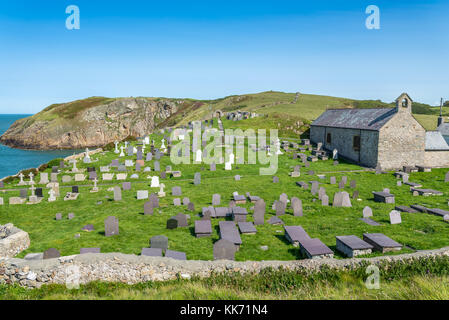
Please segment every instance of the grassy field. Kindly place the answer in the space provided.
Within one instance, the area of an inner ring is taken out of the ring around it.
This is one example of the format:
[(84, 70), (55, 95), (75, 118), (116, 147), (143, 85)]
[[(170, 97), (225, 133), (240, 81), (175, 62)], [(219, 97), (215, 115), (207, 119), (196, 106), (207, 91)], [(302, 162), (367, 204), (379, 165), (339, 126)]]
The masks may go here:
[[(141, 249), (149, 246), (149, 239), (153, 236), (162, 234), (168, 236), (170, 249), (186, 252), (188, 259), (211, 260), (213, 244), (218, 238), (218, 219), (213, 219), (213, 237), (197, 239), (194, 234), (194, 221), (200, 218), (201, 207), (210, 206), (213, 193), (221, 194), (223, 206), (227, 206), (235, 190), (244, 195), (247, 191), (263, 198), (267, 204), (266, 221), (276, 213), (271, 207), (274, 200), (278, 200), (281, 193), (286, 193), (290, 199), (295, 196), (303, 201), (304, 217), (293, 217), (290, 207), (282, 218), (286, 225), (302, 225), (312, 238), (319, 238), (335, 252), (336, 235), (355, 235), (361, 237), (364, 232), (381, 232), (406, 246), (400, 253), (439, 248), (449, 245), (447, 233), (449, 226), (441, 217), (425, 214), (402, 213), (402, 223), (398, 225), (389, 225), (389, 213), (395, 205), (374, 202), (372, 192), (389, 188), (396, 197), (396, 205), (420, 204), (433, 208), (447, 209), (448, 189), (444, 181), (445, 169), (436, 169), (429, 173), (411, 173), (410, 181), (423, 183), (424, 187), (444, 191), (444, 196), (426, 197), (413, 197), (407, 186), (398, 187), (392, 173), (377, 175), (353, 164), (343, 162), (334, 167), (331, 160), (312, 163), (310, 170), (314, 170), (316, 174), (325, 174), (326, 178), (322, 182), (332, 203), (334, 193), (338, 191), (338, 186), (329, 184), (330, 176), (336, 176), (338, 180), (345, 174), (349, 180), (356, 179), (360, 200), (352, 200), (352, 208), (341, 208), (323, 207), (310, 192), (297, 186), (296, 181), (310, 181), (318, 178), (305, 174), (309, 169), (302, 168), (300, 178), (290, 178), (289, 173), (300, 160), (293, 160), (291, 154), (280, 155), (277, 175), (281, 181), (277, 184), (272, 183), (272, 176), (259, 176), (260, 165), (233, 165), (233, 171), (225, 171), (223, 165), (217, 165), (217, 172), (211, 172), (206, 164), (174, 165), (173, 169), (182, 171), (182, 178), (169, 178), (162, 181), (166, 186), (167, 196), (160, 199), (161, 206), (152, 217), (143, 215), (144, 200), (136, 200), (137, 189), (158, 192), (159, 188), (151, 188), (147, 176), (156, 174), (140, 172), (140, 179), (132, 182), (132, 191), (122, 191), (123, 201), (113, 201), (113, 193), (107, 189), (122, 182), (115, 181), (99, 183), (100, 193), (90, 193), (92, 182), (61, 184), (61, 195), (55, 203), (45, 201), (35, 205), (8, 205), (9, 197), (18, 196), (20, 187), (7, 183), (3, 196), (6, 205), (0, 206), (0, 224), (13, 223), (30, 234), (31, 246), (18, 257), (22, 257), (31, 252), (41, 252), (49, 248), (56, 248), (64, 255), (77, 254), (82, 247), (100, 247), (103, 252), (119, 252), (131, 254), (140, 254)], [(257, 235), (242, 235), (243, 244), (236, 255), (236, 260), (287, 260), (300, 259), (299, 250), (291, 245), (284, 237), (283, 226), (259, 225)], [(176, 207), (172, 205), (174, 197), (170, 193), (173, 186), (182, 186), (182, 197), (189, 197), (195, 205), (195, 212), (188, 212), (184, 206)], [(191, 214), (190, 227), (166, 230), (166, 220), (180, 212)], [(104, 234), (104, 220), (109, 216), (115, 216), (119, 219), (120, 235), (106, 238)], [(377, 227), (369, 226), (360, 220), (364, 206), (370, 206), (373, 210), (375, 220), (383, 225)], [(63, 196), (75, 184), (80, 186), (81, 193), (77, 201), (63, 201)], [(111, 151), (97, 157), (96, 167), (107, 165), (118, 156)], [(203, 182), (198, 186), (192, 185), (195, 172), (201, 172)], [(96, 230), (90, 233), (82, 232), (81, 227), (92, 223)], [(161, 159), (161, 168), (172, 164), (168, 156)], [(55, 221), (55, 213), (63, 213), (63, 220)], [(68, 213), (75, 213), (75, 219), (67, 220)], [(159, 143), (162, 135), (154, 134), (153, 138)], [(243, 176), (239, 182), (232, 178), (237, 174)], [(266, 244), (269, 248), (266, 252), (259, 248)], [(78, 167), (83, 168), (89, 166), (79, 162)], [(145, 164), (153, 168), (154, 160)], [(348, 186), (344, 189), (352, 194), (353, 190)], [(252, 204), (245, 204), (250, 213)], [(247, 221), (254, 220), (251, 213)], [(81, 238), (74, 238), (80, 232)], [(342, 258), (337, 251), (336, 258)]]
[(252, 274), (243, 276), (238, 274), (218, 274), (205, 279), (196, 278), (189, 280), (180, 279), (166, 282), (148, 282), (135, 285), (128, 285), (120, 283), (111, 283), (93, 282), (76, 289), (69, 290), (63, 285), (45, 285), (38, 289), (31, 290), (15, 286), (0, 285), (0, 300), (42, 300), (180, 300), (310, 300), (315, 299), (338, 300), (445, 300), (449, 299), (449, 257), (439, 257), (435, 259), (426, 259), (385, 264), (379, 266), (380, 280), (378, 289), (368, 289), (366, 285), (367, 278), (366, 265), (352, 270), (340, 271), (325, 269), (315, 272), (276, 270), (264, 270), (259, 274)]

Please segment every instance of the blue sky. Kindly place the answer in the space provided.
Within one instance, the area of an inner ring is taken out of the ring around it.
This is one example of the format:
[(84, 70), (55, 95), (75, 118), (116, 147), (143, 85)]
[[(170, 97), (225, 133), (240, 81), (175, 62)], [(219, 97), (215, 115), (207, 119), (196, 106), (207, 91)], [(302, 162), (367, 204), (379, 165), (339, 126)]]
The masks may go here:
[[(49, 104), (94, 96), (122, 97), (129, 96), (151, 96), (209, 98), (217, 98), (233, 94), (251, 93), (272, 90), (321, 94), (362, 99), (380, 99), (390, 102), (405, 90), (416, 101), (437, 104), (441, 96), (449, 100), (449, 25), (447, 21), (449, 0), (416, 1), (410, 0), (366, 1), (336, 0), (328, 1), (246, 0), (174, 1), (132, 0), (124, 1), (82, 0), (26, 1), (16, 0), (0, 2), (0, 113), (36, 113)], [(376, 4), (381, 11), (381, 30), (369, 30), (365, 28), (366, 6)], [(78, 5), (81, 15), (81, 29), (68, 31), (65, 27), (67, 5)]]

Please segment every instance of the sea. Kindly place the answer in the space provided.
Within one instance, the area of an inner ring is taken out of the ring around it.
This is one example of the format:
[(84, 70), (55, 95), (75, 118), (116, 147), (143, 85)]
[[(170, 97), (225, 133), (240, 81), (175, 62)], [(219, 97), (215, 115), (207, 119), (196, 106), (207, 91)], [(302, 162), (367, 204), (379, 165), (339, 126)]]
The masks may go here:
[[(26, 150), (14, 149), (0, 144), (0, 179), (8, 176), (17, 174), (20, 170), (31, 168), (36, 168), (40, 165), (56, 158), (62, 158), (71, 155), (78, 150), (65, 150), (43, 151)], [(16, 120), (31, 116), (26, 114), (0, 114), (0, 135), (2, 135)]]

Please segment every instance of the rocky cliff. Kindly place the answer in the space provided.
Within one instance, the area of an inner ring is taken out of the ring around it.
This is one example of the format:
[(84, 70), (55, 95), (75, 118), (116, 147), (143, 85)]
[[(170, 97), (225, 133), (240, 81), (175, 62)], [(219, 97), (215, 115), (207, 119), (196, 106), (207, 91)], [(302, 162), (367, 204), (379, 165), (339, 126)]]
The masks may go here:
[(141, 137), (153, 131), (157, 125), (176, 113), (184, 105), (184, 101), (172, 99), (137, 98), (123, 98), (111, 99), (100, 97), (95, 97), (63, 104), (53, 105), (30, 117), (18, 120), (0, 137), (0, 143), (16, 148), (45, 150), (58, 149), (76, 149), (91, 147), (103, 146), (116, 140), (120, 141), (130, 136)]

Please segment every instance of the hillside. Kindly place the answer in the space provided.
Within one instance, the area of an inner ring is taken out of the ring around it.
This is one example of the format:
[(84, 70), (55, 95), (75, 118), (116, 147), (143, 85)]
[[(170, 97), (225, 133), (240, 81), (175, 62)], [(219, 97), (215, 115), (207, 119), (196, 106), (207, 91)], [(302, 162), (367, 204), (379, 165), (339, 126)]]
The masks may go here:
[[(117, 98), (93, 97), (66, 103), (55, 104), (28, 118), (17, 120), (0, 138), (0, 143), (16, 148), (45, 150), (54, 149), (73, 149), (102, 146), (110, 143), (132, 137), (139, 137), (152, 132), (158, 128), (187, 125), (189, 121), (211, 118), (214, 112), (218, 110), (228, 112), (237, 110), (254, 112), (264, 116), (262, 120), (253, 120), (243, 126), (251, 125), (281, 129), (281, 136), (299, 135), (306, 132), (309, 124), (328, 108), (362, 108), (393, 107), (394, 103), (386, 103), (379, 100), (356, 100), (335, 97), (305, 94), (301, 94), (296, 101), (296, 93), (287, 93), (270, 91), (254, 94), (236, 95), (214, 100), (205, 100), (166, 98)], [(415, 102), (413, 111), (417, 119), (428, 130), (435, 129), (439, 109)], [(445, 114), (449, 116), (449, 108), (445, 107)]]

